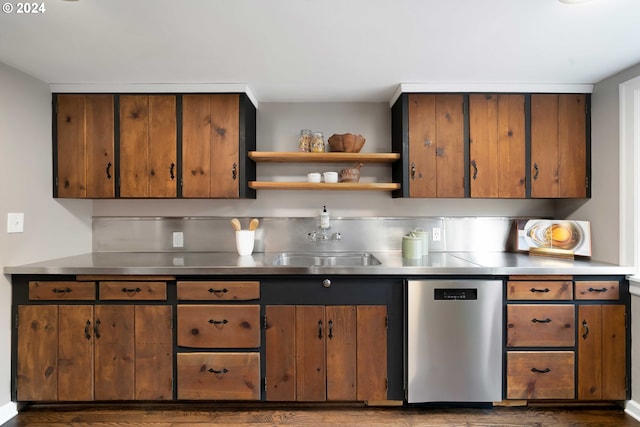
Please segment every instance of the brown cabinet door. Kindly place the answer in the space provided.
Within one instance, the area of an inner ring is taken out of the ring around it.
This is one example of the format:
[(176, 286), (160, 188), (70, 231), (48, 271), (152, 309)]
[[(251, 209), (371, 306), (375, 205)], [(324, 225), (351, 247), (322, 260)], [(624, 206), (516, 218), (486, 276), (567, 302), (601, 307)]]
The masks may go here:
[(112, 95), (93, 95), (70, 94), (56, 96), (56, 133), (55, 137), (56, 147), (56, 197), (65, 198), (111, 198), (115, 196), (114, 161), (114, 107)]
[(58, 366), (58, 401), (92, 401), (94, 397), (94, 333), (93, 329), (94, 323), (94, 307), (87, 305), (60, 305), (59, 310)]
[(176, 159), (177, 149), (176, 100), (175, 95), (121, 95), (120, 100), (120, 197), (146, 197), (150, 198), (177, 197)]
[(135, 396), (134, 390), (135, 382), (134, 306), (100, 305), (95, 307), (95, 400), (133, 400)]
[(160, 305), (146, 306), (140, 305), (135, 307), (135, 400), (171, 400), (173, 387), (172, 358), (173, 351), (172, 328), (172, 307)]
[(508, 304), (507, 309), (507, 347), (527, 347), (531, 346), (548, 347), (569, 347), (575, 345), (575, 310), (573, 305), (524, 304), (520, 305)]
[(296, 318), (296, 306), (265, 306), (266, 321), (265, 340), (266, 374), (266, 399), (270, 401), (296, 401), (296, 344), (295, 340)]
[(587, 116), (585, 95), (575, 94), (536, 94), (531, 96), (531, 196), (535, 198), (583, 198), (587, 196), (588, 185), (587, 178), (587, 143), (586, 124)]
[(451, 198), (464, 197), (464, 106), (463, 95), (437, 94), (411, 94), (408, 101), (409, 139), (409, 197), (447, 197)]
[(355, 401), (357, 394), (357, 363), (356, 352), (357, 344), (356, 311), (355, 306), (326, 306), (326, 313), (327, 328), (326, 337), (326, 360), (327, 366), (326, 370), (327, 376), (326, 386), (327, 390), (327, 400)]
[(469, 96), (470, 146), (470, 159), (471, 197), (498, 198), (522, 198), (526, 197), (525, 188), (525, 122), (524, 95), (505, 95), (477, 94)]
[(386, 306), (357, 306), (357, 400), (361, 401), (370, 400), (387, 400), (387, 315)]
[(18, 306), (18, 326), (17, 373), (17, 401), (57, 401), (58, 373), (58, 307), (54, 305), (43, 305), (39, 306)]
[(296, 401), (326, 401), (326, 356), (325, 339), (328, 331), (324, 306), (296, 306), (296, 363), (297, 367), (296, 378)]
[(183, 95), (182, 151), (183, 175), (182, 196), (188, 198), (239, 198), (239, 94), (215, 94), (213, 95)]
[(626, 396), (626, 386), (625, 382), (626, 360), (625, 305), (581, 305), (579, 309), (578, 360), (578, 399), (585, 400), (624, 400)]

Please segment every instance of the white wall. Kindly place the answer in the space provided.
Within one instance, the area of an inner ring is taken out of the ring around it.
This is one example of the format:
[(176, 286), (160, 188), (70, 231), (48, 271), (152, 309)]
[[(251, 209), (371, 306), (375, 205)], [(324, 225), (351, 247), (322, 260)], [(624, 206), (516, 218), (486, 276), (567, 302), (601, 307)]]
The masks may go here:
[[(315, 215), (326, 204), (332, 215), (345, 217), (362, 216), (553, 216), (553, 203), (543, 200), (411, 199), (393, 199), (389, 192), (293, 191), (260, 190), (255, 200), (94, 200), (94, 216), (252, 216), (303, 217)], [(325, 140), (333, 134), (350, 132), (362, 134), (367, 140), (362, 152), (391, 152), (391, 115), (388, 103), (260, 103), (257, 113), (257, 149), (261, 151), (296, 151), (299, 130), (305, 128), (324, 132)], [(258, 164), (258, 180), (305, 180), (307, 172), (337, 170), (350, 165), (324, 164), (320, 165), (302, 164)], [(391, 166), (365, 165), (362, 169), (362, 181), (391, 182)]]
[[(17, 265), (40, 260), (87, 252), (91, 250), (91, 201), (56, 201), (52, 197), (51, 116), (51, 97), (48, 85), (27, 75), (0, 63), (0, 179), (0, 266)], [(10, 369), (11, 297), (10, 277), (3, 275), (0, 279), (0, 346), (6, 350), (0, 353), (0, 408), (10, 401)], [(25, 219), (24, 233), (6, 234), (6, 220), (8, 212), (23, 212)]]

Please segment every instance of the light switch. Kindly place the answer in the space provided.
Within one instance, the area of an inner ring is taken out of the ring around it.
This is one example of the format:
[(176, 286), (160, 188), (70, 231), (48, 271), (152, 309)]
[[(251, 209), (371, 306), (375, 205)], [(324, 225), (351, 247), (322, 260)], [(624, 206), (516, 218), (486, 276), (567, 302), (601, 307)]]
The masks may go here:
[(24, 213), (8, 213), (7, 218), (7, 233), (22, 233), (24, 230)]

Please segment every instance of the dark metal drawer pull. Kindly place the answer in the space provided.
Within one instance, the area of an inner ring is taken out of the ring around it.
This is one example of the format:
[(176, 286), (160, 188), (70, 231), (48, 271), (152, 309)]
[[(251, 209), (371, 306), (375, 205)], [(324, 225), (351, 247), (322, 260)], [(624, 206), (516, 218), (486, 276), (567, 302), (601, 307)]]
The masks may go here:
[(215, 370), (212, 368), (211, 367), (208, 371), (208, 372), (213, 373), (217, 375), (218, 374), (225, 374), (229, 371), (225, 368), (224, 368), (221, 370)]
[(223, 325), (228, 323), (228, 320), (224, 319), (221, 321), (219, 321), (211, 319), (207, 322), (213, 325)]
[(172, 162), (170, 166), (170, 179), (173, 180), (175, 179), (175, 172), (174, 174), (175, 168), (175, 163)]
[(210, 288), (209, 287), (208, 292), (211, 293), (218, 295), (216, 296), (222, 296), (220, 295), (226, 293), (229, 291), (225, 288), (221, 289), (223, 290)]
[(141, 292), (141, 288), (137, 287), (139, 288), (123, 288), (120, 290), (124, 293), (130, 294), (137, 293)]
[(530, 291), (530, 292), (535, 293), (537, 292), (542, 293), (547, 293), (551, 291), (548, 288), (542, 289), (531, 288)]
[(607, 288), (596, 289), (594, 288), (588, 288), (588, 291), (591, 292), (597, 292), (595, 293), (606, 292), (607, 290)]
[(545, 368), (544, 370), (540, 370), (536, 368), (532, 368), (531, 371), (535, 373), (547, 373), (551, 371), (549, 368)]
[(53, 293), (58, 294), (69, 293), (73, 291), (70, 288), (62, 289), (55, 288), (51, 290)]
[(323, 323), (322, 320), (319, 320), (318, 323), (318, 338), (321, 339), (322, 339), (322, 327)]
[(544, 319), (542, 320), (534, 318), (531, 321), (534, 323), (550, 323), (552, 320), (549, 318)]
[(588, 337), (589, 332), (589, 328), (586, 320), (583, 320), (582, 325), (584, 329), (585, 332), (583, 333), (582, 338), (585, 339)]
[(87, 320), (86, 325), (84, 330), (85, 336), (85, 338), (89, 340), (91, 339), (90, 330), (91, 324), (90, 320)]
[(96, 339), (99, 339), (101, 336), (99, 332), (99, 327), (101, 323), (102, 322), (98, 319), (95, 321), (94, 332)]
[(112, 165), (111, 162), (108, 162), (106, 169), (106, 173), (107, 179), (111, 179), (112, 177), (111, 173), (111, 169)]
[(331, 320), (330, 319), (328, 323), (329, 327), (329, 331), (328, 338), (331, 339), (333, 338), (333, 331), (332, 333), (333, 327), (333, 321)]

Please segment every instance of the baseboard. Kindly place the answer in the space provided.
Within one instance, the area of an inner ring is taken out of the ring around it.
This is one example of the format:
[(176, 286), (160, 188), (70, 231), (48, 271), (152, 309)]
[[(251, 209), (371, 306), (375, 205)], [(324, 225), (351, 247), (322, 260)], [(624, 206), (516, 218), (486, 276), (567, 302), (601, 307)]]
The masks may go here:
[(8, 402), (0, 407), (0, 425), (8, 421), (12, 418), (18, 414), (17, 408), (17, 404), (14, 402)]
[(626, 402), (625, 409), (625, 413), (631, 416), (637, 420), (640, 421), (640, 404), (632, 400), (630, 400)]

